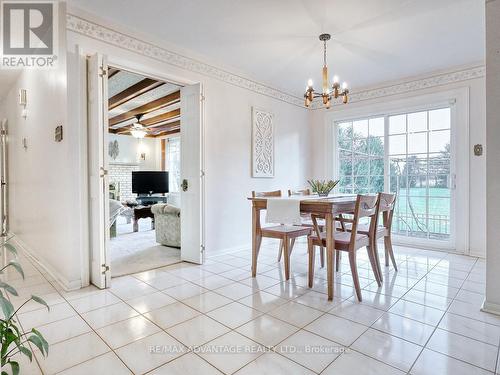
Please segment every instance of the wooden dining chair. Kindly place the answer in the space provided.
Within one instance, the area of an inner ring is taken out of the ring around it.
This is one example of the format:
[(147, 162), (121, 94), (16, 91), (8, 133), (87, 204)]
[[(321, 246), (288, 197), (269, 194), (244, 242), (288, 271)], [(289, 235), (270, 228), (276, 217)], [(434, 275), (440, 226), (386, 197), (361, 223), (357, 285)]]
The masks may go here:
[[(397, 194), (379, 193), (379, 211), (382, 215), (382, 225), (384, 229), (384, 233), (383, 238), (384, 238), (385, 256), (385, 266), (388, 267), (389, 265), (389, 256), (391, 260), (395, 271), (398, 271), (393, 250), (391, 233), (393, 216), (396, 203)], [(378, 261), (378, 254), (377, 259)], [(378, 215), (377, 218), (378, 221)]]
[[(339, 231), (335, 232), (334, 245), (334, 251), (343, 251), (348, 253), (351, 272), (358, 301), (362, 301), (361, 291), (357, 269), (356, 256), (357, 250), (363, 247), (367, 248), (368, 255), (372, 269), (374, 274), (378, 274), (377, 267), (373, 251), (371, 247), (369, 236), (365, 234), (358, 233), (359, 220), (366, 217), (369, 218), (370, 226), (376, 226), (376, 218), (375, 218), (377, 206), (378, 196), (374, 195), (358, 195), (356, 200), (355, 209), (352, 221), (351, 231)], [(312, 215), (312, 219), (314, 224), (314, 231), (308, 238), (309, 270), (308, 279), (309, 287), (313, 286), (315, 254), (315, 246), (321, 246), (326, 247), (326, 233), (321, 231), (317, 223), (317, 219), (322, 217), (317, 215)]]
[[(362, 224), (358, 225), (358, 233), (365, 234), (370, 237), (371, 248), (372, 248), (377, 266), (378, 276), (376, 273), (375, 277), (378, 277), (381, 283), (383, 280), (383, 275), (378, 255), (378, 249), (377, 240), (384, 237), (385, 259), (386, 266), (389, 266), (389, 256), (391, 259), (394, 267), (397, 272), (397, 267), (394, 256), (392, 245), (391, 232), (392, 220), (396, 199), (396, 194), (382, 193), (378, 193), (376, 215), (376, 224), (372, 227), (366, 224)], [(350, 232), (353, 224), (347, 223), (345, 229)], [(382, 226), (379, 222), (380, 214), (382, 214)]]
[[(288, 280), (290, 275), (290, 257), (296, 238), (304, 236), (308, 236), (313, 228), (301, 226), (280, 224), (280, 225), (261, 228), (261, 237), (280, 239), (278, 259), (279, 263), (282, 253), (284, 259), (285, 279)], [(252, 197), (255, 198), (260, 197), (264, 198), (273, 197), (281, 197), (281, 190), (276, 191), (264, 192), (258, 192), (252, 191)]]
[(311, 195), (311, 192), (309, 188), (304, 188), (306, 189), (296, 190), (288, 190), (288, 195), (289, 197), (294, 196), (307, 196)]
[[(296, 196), (311, 196), (312, 194), (310, 189), (308, 188), (304, 188), (306, 189), (294, 190), (288, 190), (288, 195), (289, 197)], [(313, 223), (312, 223), (310, 214), (301, 214), (301, 217), (305, 220), (302, 224), (302, 226), (313, 228)], [(320, 262), (321, 268), (324, 268), (325, 258), (325, 252), (324, 247), (320, 247)], [(320, 229), (323, 230), (324, 225), (319, 225)]]

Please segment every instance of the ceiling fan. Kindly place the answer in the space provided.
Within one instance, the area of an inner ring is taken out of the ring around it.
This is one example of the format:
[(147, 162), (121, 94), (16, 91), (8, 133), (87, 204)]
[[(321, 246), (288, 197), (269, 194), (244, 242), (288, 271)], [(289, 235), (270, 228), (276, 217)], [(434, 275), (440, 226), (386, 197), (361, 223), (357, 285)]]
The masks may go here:
[(141, 117), (142, 119), (143, 114), (138, 114), (135, 116), (137, 121), (132, 124), (132, 128), (130, 130), (131, 135), (135, 138), (140, 139), (144, 138), (148, 133), (147, 128), (146, 128), (140, 123)]

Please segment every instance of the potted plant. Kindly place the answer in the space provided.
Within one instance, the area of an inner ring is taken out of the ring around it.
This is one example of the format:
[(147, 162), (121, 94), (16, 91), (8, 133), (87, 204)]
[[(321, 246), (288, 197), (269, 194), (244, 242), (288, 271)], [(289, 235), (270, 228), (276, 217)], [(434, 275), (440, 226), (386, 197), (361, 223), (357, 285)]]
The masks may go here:
[(339, 180), (333, 181), (335, 180), (317, 180), (311, 179), (313, 180), (308, 180), (308, 182), (311, 187), (313, 192), (317, 193), (320, 197), (324, 197), (328, 196), (331, 191), (339, 182)]
[(48, 344), (41, 333), (34, 328), (28, 332), (22, 331), (16, 319), (16, 314), (31, 300), (43, 305), (49, 310), (50, 309), (46, 302), (39, 297), (33, 295), (23, 303), (15, 310), (7, 295), (18, 296), (16, 289), (7, 283), (5, 281), (3, 276), (8, 268), (12, 268), (18, 272), (24, 280), (24, 272), (19, 262), (15, 259), (17, 256), (17, 249), (9, 242), (13, 237), (1, 239), (1, 250), (0, 255), (3, 256), (6, 250), (13, 259), (0, 268), (0, 304), (3, 314), (0, 320), (1, 366), (2, 370), (1, 375), (9, 374), (4, 370), (6, 366), (10, 366), (12, 375), (18, 375), (20, 371), (19, 363), (13, 358), (17, 355), (20, 354), (27, 356), (31, 362), (33, 359), (33, 353), (29, 344), (32, 344), (39, 349), (43, 356), (48, 356)]

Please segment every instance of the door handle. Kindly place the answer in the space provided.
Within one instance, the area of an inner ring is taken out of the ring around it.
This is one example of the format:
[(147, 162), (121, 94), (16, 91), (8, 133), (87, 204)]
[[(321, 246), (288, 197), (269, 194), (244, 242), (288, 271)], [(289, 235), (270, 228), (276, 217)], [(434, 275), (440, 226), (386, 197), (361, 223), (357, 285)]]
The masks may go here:
[(104, 177), (104, 176), (108, 175), (108, 170), (107, 170), (102, 167), (100, 167), (99, 177), (100, 175), (100, 177)]
[(183, 179), (181, 186), (183, 192), (186, 192), (188, 189), (188, 181), (187, 179)]

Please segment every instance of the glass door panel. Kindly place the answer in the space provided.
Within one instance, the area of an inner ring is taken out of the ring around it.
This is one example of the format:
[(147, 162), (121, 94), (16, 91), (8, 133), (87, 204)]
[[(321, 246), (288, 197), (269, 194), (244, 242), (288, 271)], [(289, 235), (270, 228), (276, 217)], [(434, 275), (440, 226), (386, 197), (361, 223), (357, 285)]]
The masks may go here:
[(336, 124), (336, 131), (338, 158), (339, 191), (343, 193), (374, 193), (385, 191), (397, 193), (398, 197), (393, 222), (393, 231), (396, 235), (427, 240), (452, 241), (452, 208), (453, 191), (450, 183), (452, 174), (451, 135), (451, 111), (449, 107), (435, 110), (354, 120)]

